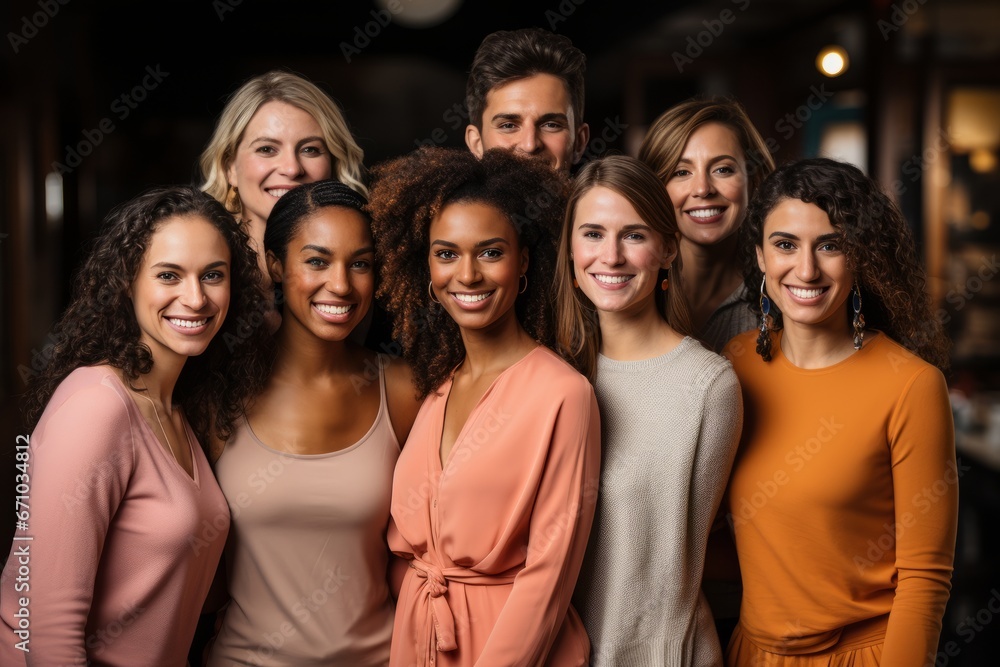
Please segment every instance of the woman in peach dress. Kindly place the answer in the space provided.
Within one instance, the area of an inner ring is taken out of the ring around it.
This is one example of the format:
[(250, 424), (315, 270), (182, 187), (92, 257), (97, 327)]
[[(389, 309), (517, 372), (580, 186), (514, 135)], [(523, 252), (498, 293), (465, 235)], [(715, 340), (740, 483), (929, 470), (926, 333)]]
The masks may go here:
[(488, 151), (481, 160), (463, 151), (424, 149), (377, 168), (371, 202), (377, 254), (384, 259), (381, 293), (396, 319), (396, 333), (413, 368), (418, 393), (426, 397), (398, 461), (393, 483), (389, 545), (402, 562), (393, 585), (400, 587), (389, 665), (586, 665), (590, 644), (578, 616), (569, 605), (591, 529), (599, 475), (599, 418), (593, 390), (586, 379), (545, 346), (553, 340), (553, 316), (548, 284), (553, 274), (557, 232), (564, 205), (565, 182), (545, 165), (504, 151)]

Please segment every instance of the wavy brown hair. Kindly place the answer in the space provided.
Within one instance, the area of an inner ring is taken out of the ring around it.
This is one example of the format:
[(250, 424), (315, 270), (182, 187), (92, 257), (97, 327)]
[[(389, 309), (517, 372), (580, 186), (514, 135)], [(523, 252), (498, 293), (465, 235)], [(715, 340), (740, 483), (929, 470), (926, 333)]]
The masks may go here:
[[(747, 290), (754, 295), (759, 293), (763, 274), (758, 266), (756, 248), (762, 247), (765, 220), (778, 204), (790, 198), (816, 205), (826, 213), (835, 229), (842, 233), (842, 243), (848, 267), (854, 275), (860, 288), (867, 327), (879, 330), (928, 362), (942, 369), (949, 365), (949, 343), (932, 311), (930, 299), (925, 289), (925, 271), (918, 260), (911, 232), (900, 210), (877, 184), (852, 165), (824, 158), (811, 158), (783, 165), (767, 178), (750, 204), (744, 224), (740, 228), (740, 254)], [(758, 353), (766, 360), (770, 359), (771, 337), (764, 333), (758, 343)], [(781, 329), (782, 316), (772, 299), (771, 312), (772, 329)], [(849, 321), (852, 316), (849, 298), (844, 317)], [(759, 304), (752, 308), (760, 316)]]
[(734, 131), (742, 148), (747, 169), (747, 192), (750, 199), (768, 174), (774, 170), (775, 164), (768, 146), (749, 118), (745, 110), (736, 100), (724, 97), (705, 96), (692, 98), (672, 106), (655, 120), (645, 136), (639, 150), (638, 159), (650, 167), (664, 184), (670, 180), (679, 163), (688, 140), (697, 129), (708, 123), (721, 123)]
[(504, 149), (487, 150), (480, 160), (468, 151), (433, 147), (420, 150), (374, 167), (369, 209), (381, 275), (377, 295), (394, 318), (393, 332), (413, 370), (415, 387), (422, 398), (442, 384), (466, 355), (458, 326), (441, 307), (429, 299), (429, 230), (432, 222), (449, 203), (476, 202), (496, 208), (515, 226), (520, 247), (528, 249), (527, 289), (515, 300), (516, 317), (527, 333), (540, 343), (551, 347), (554, 342), (554, 309), (550, 282), (554, 273), (558, 229), (565, 206), (567, 180), (539, 160), (521, 156)]
[(24, 398), (26, 424), (33, 430), (58, 385), (77, 367), (107, 364), (121, 370), (132, 391), (145, 391), (131, 384), (154, 366), (151, 351), (143, 342), (129, 292), (154, 232), (169, 218), (198, 216), (211, 223), (225, 240), (230, 252), (230, 308), (223, 324), (203, 354), (188, 359), (175, 386), (173, 399), (182, 409), (204, 446), (210, 433), (224, 439), (230, 435), (235, 418), (242, 413), (244, 401), (261, 389), (267, 372), (253, 354), (267, 336), (263, 323), (265, 298), (259, 286), (263, 280), (248, 236), (219, 202), (194, 187), (184, 186), (154, 189), (114, 209), (105, 220), (100, 233), (75, 278), (75, 289), (71, 302), (55, 326), (48, 364), (32, 379)]
[[(593, 381), (601, 339), (599, 324), (595, 306), (574, 283), (571, 253), (572, 233), (577, 204), (584, 195), (595, 187), (605, 187), (625, 198), (638, 214), (663, 240), (672, 239), (677, 246), (678, 230), (674, 209), (662, 184), (651, 169), (636, 159), (626, 156), (614, 155), (589, 162), (576, 176), (570, 193), (560, 239), (555, 279), (557, 306), (557, 330), (558, 350), (583, 374)], [(686, 300), (676, 287), (663, 293), (658, 284), (654, 294), (657, 310), (674, 330), (683, 335), (692, 335), (689, 307)], [(677, 275), (681, 269), (681, 257), (678, 253), (669, 272), (661, 270), (660, 278)]]

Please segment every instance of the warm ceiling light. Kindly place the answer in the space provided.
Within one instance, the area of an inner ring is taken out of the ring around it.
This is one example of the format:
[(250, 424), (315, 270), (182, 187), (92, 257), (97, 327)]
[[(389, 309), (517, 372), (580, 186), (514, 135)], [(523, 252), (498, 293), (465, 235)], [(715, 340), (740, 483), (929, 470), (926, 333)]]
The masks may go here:
[(848, 68), (849, 60), (846, 51), (842, 48), (838, 46), (828, 46), (821, 51), (817, 57), (816, 64), (820, 72), (829, 77), (836, 77), (843, 73)]

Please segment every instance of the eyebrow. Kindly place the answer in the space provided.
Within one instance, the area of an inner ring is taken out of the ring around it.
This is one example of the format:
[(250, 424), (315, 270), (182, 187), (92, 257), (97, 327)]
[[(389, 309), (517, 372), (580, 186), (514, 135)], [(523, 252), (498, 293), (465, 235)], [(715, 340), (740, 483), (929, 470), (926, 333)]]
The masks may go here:
[[(165, 268), (183, 272), (184, 268), (176, 264), (168, 262), (160, 262), (153, 265), (151, 268)], [(228, 266), (228, 262), (220, 260), (209, 264), (204, 267), (202, 271), (220, 267), (224, 267)]]
[[(501, 237), (493, 237), (495, 238), (488, 239), (478, 242), (474, 245), (474, 248), (480, 248), (491, 245), (498, 244), (502, 244), (509, 245), (509, 241)], [(437, 239), (432, 242), (431, 245), (439, 245), (451, 248), (459, 248), (458, 244), (448, 241)]]
[[(266, 136), (261, 136), (250, 141), (250, 145), (257, 143), (265, 142), (282, 144), (280, 139)], [(302, 139), (296, 142), (296, 145), (300, 145), (315, 141), (326, 142), (322, 136), (311, 136)]]
[[(541, 115), (537, 122), (542, 123), (554, 120), (562, 121), (568, 123), (568, 114), (554, 112)], [(514, 121), (519, 121), (523, 119), (522, 114), (512, 113), (497, 113), (491, 119), (491, 121), (503, 120)]]
[[(300, 254), (304, 252), (314, 252), (326, 255), (333, 255), (333, 251), (326, 247), (313, 244), (307, 244), (300, 249)], [(375, 252), (373, 246), (365, 246), (353, 252), (351, 256), (354, 257)]]
[[(738, 161), (736, 157), (726, 154), (721, 155), (710, 158), (709, 162), (712, 163), (719, 161), (728, 159), (729, 160)], [(695, 162), (691, 158), (682, 156), (677, 163), (690, 163)]]
[[(645, 224), (630, 224), (622, 227), (621, 231), (623, 232), (637, 230), (643, 230), (650, 231), (652, 228)], [(579, 226), (580, 229), (606, 230), (606, 228), (602, 225), (594, 223), (586, 223)]]
[[(822, 242), (834, 240), (839, 240), (843, 237), (838, 233), (834, 232), (818, 236), (815, 240), (817, 242)], [(782, 238), (786, 238), (792, 240), (802, 240), (797, 236), (788, 232), (776, 231), (769, 235), (769, 239), (777, 237)]]

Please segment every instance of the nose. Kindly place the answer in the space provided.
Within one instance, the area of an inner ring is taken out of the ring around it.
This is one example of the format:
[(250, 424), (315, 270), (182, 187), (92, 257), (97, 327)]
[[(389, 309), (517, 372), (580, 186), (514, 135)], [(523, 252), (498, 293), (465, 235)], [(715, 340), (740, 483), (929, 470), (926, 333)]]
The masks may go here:
[(477, 283), (481, 277), (474, 257), (467, 256), (461, 259), (457, 277), (460, 283), (464, 285), (471, 285)]
[(622, 261), (622, 255), (618, 241), (612, 238), (608, 238), (603, 241), (600, 253), (600, 259), (605, 265), (612, 266), (619, 265)]
[(279, 158), (278, 172), (282, 175), (289, 178), (296, 178), (305, 173), (300, 154), (295, 150), (285, 150)]
[(533, 154), (538, 151), (541, 144), (538, 137), (538, 130), (532, 125), (523, 128), (518, 140), (517, 147), (520, 151), (529, 154)]
[(705, 170), (700, 170), (695, 174), (693, 184), (695, 196), (706, 197), (712, 195), (715, 191), (714, 184), (709, 173)]
[(200, 280), (196, 279), (191, 279), (186, 285), (181, 297), (181, 301), (184, 306), (194, 311), (199, 311), (205, 306), (207, 299), (203, 286)]
[(332, 264), (328, 271), (326, 287), (328, 291), (339, 296), (347, 296), (351, 291), (351, 287), (347, 267), (342, 264)]
[(802, 252), (799, 257), (796, 267), (796, 277), (800, 280), (807, 282), (817, 279), (819, 274), (817, 260), (812, 252)]

